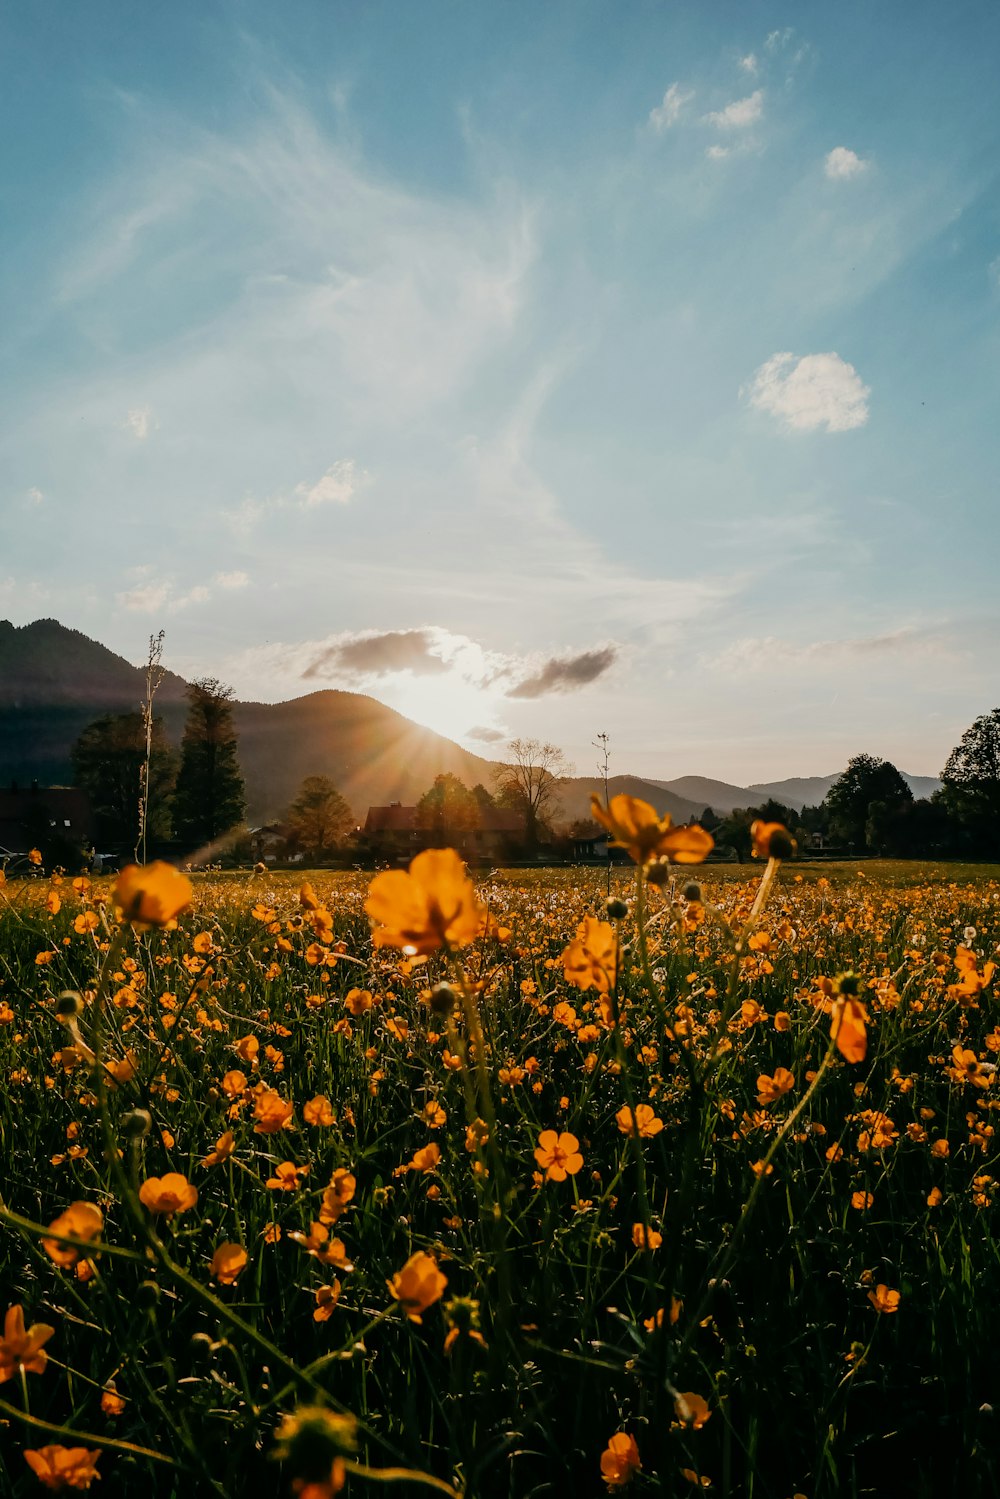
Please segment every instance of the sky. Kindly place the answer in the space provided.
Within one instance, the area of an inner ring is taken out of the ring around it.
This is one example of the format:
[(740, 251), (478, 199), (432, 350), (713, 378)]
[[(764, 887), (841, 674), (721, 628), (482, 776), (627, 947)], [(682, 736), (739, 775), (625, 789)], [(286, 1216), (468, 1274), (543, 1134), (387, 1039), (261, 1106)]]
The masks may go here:
[(596, 734), (609, 734), (612, 773), (714, 776), (737, 784), (837, 771), (857, 752), (885, 756), (909, 773), (936, 775), (966, 726), (997, 704), (1000, 427), (1000, 7), (982, 2), (695, 0), (463, 0), (170, 0), (35, 1), (0, 13), (0, 618), (54, 617), (140, 663), (151, 632), (165, 630), (164, 663), (185, 676), (219, 676), (243, 698), (276, 702), (330, 686), (367, 693), (491, 758), (515, 735), (557, 743), (582, 775), (594, 772)]

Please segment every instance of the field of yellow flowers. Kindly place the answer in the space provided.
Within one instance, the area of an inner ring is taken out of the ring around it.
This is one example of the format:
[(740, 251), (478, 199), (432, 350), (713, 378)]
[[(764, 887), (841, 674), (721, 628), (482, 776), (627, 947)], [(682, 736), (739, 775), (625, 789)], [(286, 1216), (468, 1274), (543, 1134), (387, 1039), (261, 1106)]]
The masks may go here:
[(762, 829), (755, 868), (695, 868), (705, 850), (617, 799), (615, 831), (636, 862), (614, 872), (609, 901), (603, 870), (498, 871), (472, 882), (452, 851), (431, 851), (391, 874), (184, 874), (156, 864), (101, 882), (59, 874), (0, 886), (0, 1391), (0, 1494), (100, 1488), (102, 1496), (462, 1494), (487, 1499), (616, 1493), (774, 1496), (997, 1494), (1000, 1479), (997, 1353), (1000, 1296), (996, 956), (1000, 932), (1000, 869), (910, 865), (800, 866), (779, 830)]

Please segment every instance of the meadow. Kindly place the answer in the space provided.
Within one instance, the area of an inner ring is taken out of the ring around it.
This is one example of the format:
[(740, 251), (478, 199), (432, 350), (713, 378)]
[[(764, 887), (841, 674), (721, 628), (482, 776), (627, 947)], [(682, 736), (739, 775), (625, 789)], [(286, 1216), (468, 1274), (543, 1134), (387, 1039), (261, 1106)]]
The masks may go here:
[(0, 1344), (0, 1492), (18, 1496), (99, 1483), (101, 1495), (411, 1495), (720, 1494), (772, 1499), (997, 1493), (1000, 1260), (997, 1235), (1000, 1020), (993, 967), (1000, 938), (1000, 867), (904, 864), (812, 865), (770, 857), (753, 866), (615, 868), (609, 896), (603, 869), (493, 871), (471, 883), (443, 855), (409, 874), (197, 874), (175, 917), (172, 875), (133, 889), (66, 873), (0, 887), (0, 1315), (10, 1306)]

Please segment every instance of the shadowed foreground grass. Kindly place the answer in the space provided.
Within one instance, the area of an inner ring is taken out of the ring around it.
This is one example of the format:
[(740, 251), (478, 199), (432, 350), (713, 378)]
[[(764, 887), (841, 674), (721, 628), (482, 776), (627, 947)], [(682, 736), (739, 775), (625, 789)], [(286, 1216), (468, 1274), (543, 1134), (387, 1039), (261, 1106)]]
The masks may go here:
[[(424, 959), (371, 943), (367, 875), (199, 875), (193, 907), (171, 931), (118, 926), (106, 882), (32, 881), (0, 888), (0, 1302), (51, 1328), (40, 1367), (22, 1369), (9, 1326), (0, 1357), (0, 1493), (43, 1492), (22, 1453), (56, 1445), (96, 1451), (101, 1495), (286, 1494), (314, 1473), (302, 1433), (283, 1463), (273, 1458), (281, 1418), (310, 1405), (356, 1417), (356, 1447), (321, 1427), (316, 1493), (379, 1493), (390, 1469), (409, 1469), (386, 1493), (429, 1494), (418, 1474), (473, 1497), (641, 1493), (775, 1496), (995, 1494), (998, 1490), (997, 1351), (1000, 1258), (996, 1239), (1000, 1025), (991, 966), (1000, 936), (1000, 865), (785, 864), (753, 918), (761, 868), (715, 867), (657, 890), (616, 869), (613, 892), (629, 909), (609, 924), (602, 869), (494, 873), (476, 886), (489, 915), (485, 936)], [(41, 1237), (72, 1203), (101, 1210), (100, 1251)], [(867, 1052), (852, 1063), (831, 1043), (831, 1021), (847, 995), (865, 1007)]]

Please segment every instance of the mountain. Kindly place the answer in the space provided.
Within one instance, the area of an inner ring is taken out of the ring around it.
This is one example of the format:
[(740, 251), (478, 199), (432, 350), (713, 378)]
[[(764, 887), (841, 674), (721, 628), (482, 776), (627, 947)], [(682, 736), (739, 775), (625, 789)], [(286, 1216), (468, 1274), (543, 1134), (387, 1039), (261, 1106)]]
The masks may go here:
[[(372, 698), (328, 689), (277, 704), (233, 703), (241, 767), (247, 783), (248, 819), (253, 825), (282, 815), (308, 774), (330, 775), (360, 821), (370, 805), (395, 801), (414, 802), (428, 789), (437, 773), (452, 772), (468, 784), (492, 784), (492, 763), (421, 727)], [(20, 628), (0, 620), (0, 782), (37, 780), (43, 784), (68, 784), (72, 781), (71, 747), (84, 727), (101, 713), (135, 711), (145, 697), (144, 672), (95, 641), (52, 620), (41, 620)], [(154, 703), (170, 740), (179, 745), (186, 715), (185, 681), (172, 673), (165, 674)]]
[[(371, 805), (416, 802), (439, 773), (452, 772), (467, 784), (491, 787), (495, 765), (365, 695), (326, 689), (276, 704), (234, 702), (234, 715), (252, 825), (281, 816), (307, 775), (324, 774), (332, 778), (360, 822)], [(0, 620), (0, 783), (38, 781), (49, 786), (72, 782), (71, 747), (86, 725), (102, 713), (136, 711), (145, 697), (144, 672), (99, 643), (49, 618), (19, 628)], [(720, 815), (771, 798), (797, 809), (821, 802), (837, 776), (798, 778), (744, 787), (693, 775), (666, 780), (621, 775), (610, 779), (609, 793), (641, 797), (678, 823), (699, 817), (707, 806)], [(186, 715), (186, 682), (166, 671), (154, 701), (170, 741), (179, 745)], [(589, 817), (591, 793), (603, 794), (603, 781), (596, 777), (571, 777), (560, 789), (561, 815), (568, 822)], [(941, 784), (933, 778), (905, 776), (916, 797), (927, 797)]]

